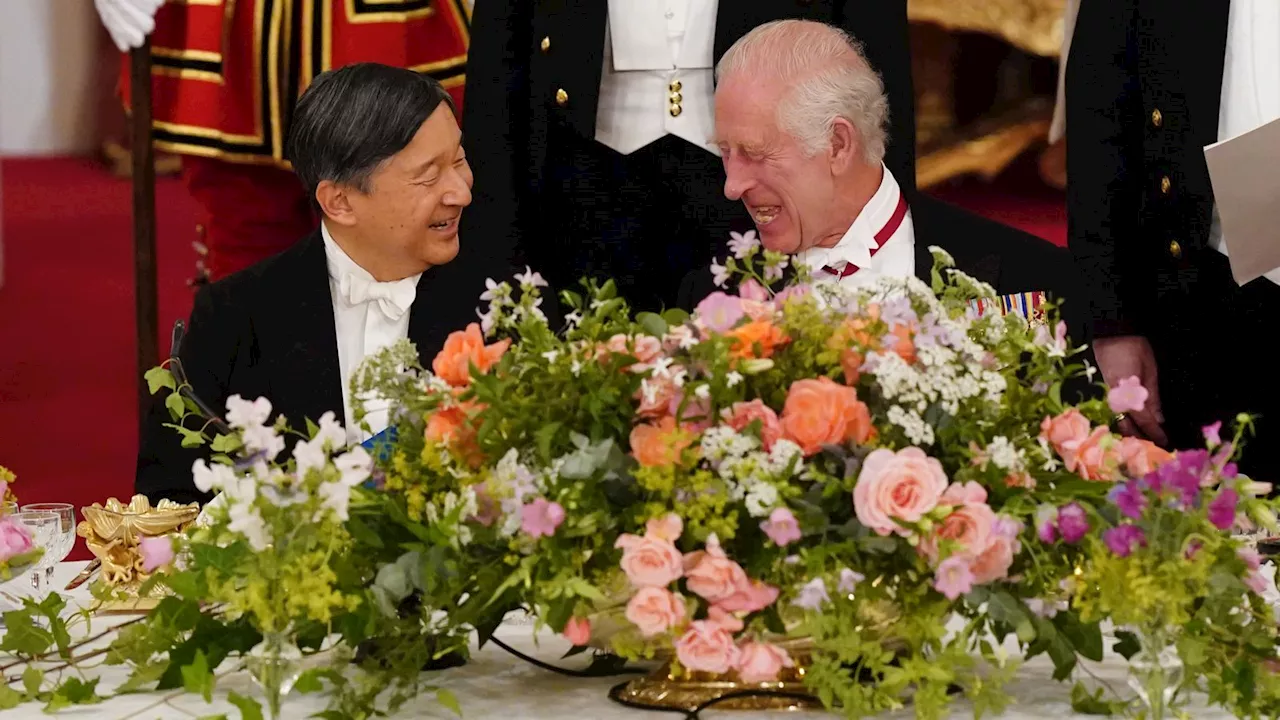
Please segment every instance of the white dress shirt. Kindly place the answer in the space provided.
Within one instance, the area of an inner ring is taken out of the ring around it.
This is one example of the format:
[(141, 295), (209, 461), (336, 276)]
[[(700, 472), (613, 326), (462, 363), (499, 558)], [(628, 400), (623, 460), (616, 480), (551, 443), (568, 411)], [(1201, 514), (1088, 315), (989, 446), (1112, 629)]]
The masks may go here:
[[(1218, 141), (1231, 139), (1280, 117), (1280, 0), (1230, 0), (1229, 17), (1220, 106)], [(1217, 209), (1215, 204), (1209, 244), (1223, 254), (1228, 254)], [(1263, 275), (1272, 282), (1280, 285), (1280, 267)]]
[(603, 67), (597, 111), (595, 140), (622, 154), (630, 154), (670, 133), (719, 156), (718, 148), (714, 145), (714, 36), (718, 0), (608, 0)]
[[(344, 410), (344, 422), (350, 443), (361, 443), (372, 435), (356, 427), (350, 385), (351, 375), (365, 358), (408, 336), (409, 318), (420, 274), (394, 282), (376, 282), (372, 275), (353, 261), (336, 243), (322, 221), (321, 228), (326, 254), (333, 307)], [(366, 420), (373, 435), (387, 428), (389, 419), (389, 404), (370, 397), (366, 402)]]
[(822, 268), (829, 267), (839, 272), (848, 264), (856, 265), (857, 271), (838, 280), (843, 286), (850, 288), (865, 287), (881, 277), (905, 277), (915, 275), (915, 239), (910, 210), (899, 216), (899, 205), (903, 201), (900, 186), (888, 168), (884, 167), (880, 186), (836, 245), (829, 248), (816, 247), (797, 253), (795, 260), (811, 269), (815, 281), (838, 278)]

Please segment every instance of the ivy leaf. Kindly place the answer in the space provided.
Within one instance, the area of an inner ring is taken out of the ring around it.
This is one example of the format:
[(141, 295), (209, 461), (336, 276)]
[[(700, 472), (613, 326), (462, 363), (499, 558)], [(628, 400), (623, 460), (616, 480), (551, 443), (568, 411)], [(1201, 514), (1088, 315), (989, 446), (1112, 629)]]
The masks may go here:
[(1115, 714), (1121, 704), (1103, 699), (1103, 688), (1098, 688), (1091, 694), (1082, 683), (1078, 682), (1073, 687), (1071, 697), (1072, 709), (1081, 714), (1110, 716)]
[(105, 699), (97, 694), (96, 688), (100, 678), (85, 681), (78, 677), (73, 676), (67, 679), (53, 691), (52, 695), (44, 710), (48, 713), (55, 712), (60, 709), (75, 705), (88, 705), (101, 703)]
[(23, 694), (5, 684), (0, 684), (0, 710), (5, 710), (14, 708), (21, 704), (24, 700)]
[(233, 691), (228, 694), (228, 701), (240, 710), (242, 720), (263, 720), (263, 715), (260, 703), (256, 700), (240, 695)]
[(149, 394), (155, 394), (160, 388), (176, 389), (176, 384), (172, 374), (168, 369), (158, 366), (150, 369), (143, 375), (148, 385), (148, 390)]
[(239, 449), (243, 443), (237, 436), (231, 435), (220, 435), (214, 438), (211, 445), (212, 452), (223, 453), (231, 453)]
[(436, 698), (439, 703), (459, 717), (463, 715), (458, 699), (449, 689), (441, 688), (436, 690)]
[(193, 448), (202, 446), (205, 440), (202, 434), (198, 431), (189, 429), (173, 423), (165, 423), (163, 427), (174, 429), (182, 436), (181, 447), (186, 448)]
[(1102, 662), (1104, 649), (1101, 628), (1099, 623), (1083, 624), (1074, 613), (1059, 613), (1054, 619), (1054, 624), (1060, 631), (1074, 646), (1076, 651), (1085, 658), (1098, 662)]
[(54, 643), (54, 637), (51, 632), (35, 624), (29, 610), (5, 612), (3, 616), (6, 630), (0, 644), (0, 650), (26, 656), (35, 656), (45, 653)]
[(1113, 651), (1123, 657), (1125, 660), (1129, 660), (1137, 654), (1141, 650), (1141, 646), (1136, 635), (1128, 631), (1118, 630), (1114, 633), (1118, 642), (1112, 648)]
[(42, 671), (32, 666), (28, 666), (22, 676), (22, 681), (25, 689), (28, 696), (34, 697), (38, 695), (43, 682), (44, 674)]
[(182, 396), (176, 392), (168, 394), (164, 402), (165, 406), (169, 411), (171, 415), (174, 419), (179, 419), (185, 414), (185, 405)]
[(197, 650), (192, 662), (181, 667), (181, 673), (183, 680), (183, 687), (188, 692), (201, 695), (207, 702), (211, 702), (214, 679), (203, 650)]
[(117, 687), (115, 691), (116, 694), (126, 694), (138, 692), (145, 692), (151, 690), (156, 682), (161, 678), (165, 671), (167, 666), (163, 661), (136, 667), (124, 683)]

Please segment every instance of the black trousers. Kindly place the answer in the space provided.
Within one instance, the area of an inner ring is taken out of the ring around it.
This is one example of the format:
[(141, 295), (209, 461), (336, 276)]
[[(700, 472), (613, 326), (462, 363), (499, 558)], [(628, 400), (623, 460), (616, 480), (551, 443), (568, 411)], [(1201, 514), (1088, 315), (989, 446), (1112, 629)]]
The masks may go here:
[(1165, 292), (1162, 297), (1159, 322), (1146, 330), (1156, 357), (1165, 427), (1174, 448), (1203, 448), (1202, 426), (1223, 420), (1223, 439), (1235, 425), (1235, 416), (1243, 411), (1256, 416), (1257, 435), (1246, 438), (1240, 469), (1254, 479), (1280, 484), (1280, 354), (1280, 287), (1263, 277), (1239, 287), (1231, 276), (1228, 260), (1216, 251), (1206, 250), (1198, 265), (1198, 280), (1181, 292)]
[(728, 201), (723, 194), (725, 174), (719, 157), (682, 139), (669, 135), (625, 156), (566, 127), (552, 127), (541, 188), (537, 237), (527, 238), (526, 254), (555, 288), (578, 289), (582, 277), (614, 278), (622, 294), (636, 311), (658, 311), (676, 306), (679, 287), (684, 276), (697, 268), (708, 268), (713, 255), (723, 256), (730, 231), (750, 228), (750, 219), (741, 203)]

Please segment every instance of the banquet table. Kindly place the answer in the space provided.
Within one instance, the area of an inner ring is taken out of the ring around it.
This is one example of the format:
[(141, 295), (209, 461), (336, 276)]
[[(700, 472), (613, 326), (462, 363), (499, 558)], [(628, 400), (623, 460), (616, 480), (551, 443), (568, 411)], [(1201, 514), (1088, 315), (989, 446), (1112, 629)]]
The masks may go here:
[[(564, 676), (538, 668), (491, 644), (475, 652), (467, 665), (434, 673), (432, 681), (456, 694), (465, 718), (501, 718), (505, 720), (580, 719), (587, 720), (643, 720), (647, 718), (683, 718), (679, 713), (638, 710), (621, 706), (608, 699), (609, 688), (634, 676), (583, 679)], [(65, 709), (57, 715), (98, 720), (197, 718), (223, 714), (230, 718), (240, 718), (240, 712), (226, 699), (229, 692), (262, 699), (248, 675), (228, 661), (220, 668), (211, 704), (198, 695), (179, 692), (154, 692), (113, 697), (100, 704)], [(1002, 717), (1011, 720), (1093, 718), (1072, 711), (1070, 697), (1071, 684), (1052, 681), (1052, 665), (1042, 656), (1026, 663), (1008, 689), (1014, 700)], [(583, 656), (560, 660), (570, 644), (548, 632), (535, 638), (528, 620), (514, 618), (499, 628), (496, 636), (518, 650), (555, 666), (579, 668), (587, 663)], [(709, 709), (700, 714), (704, 720), (740, 718), (758, 720), (838, 717), (821, 711), (730, 711)], [(1108, 656), (1102, 663), (1087, 663), (1088, 675), (1076, 670), (1083, 677), (1104, 682), (1127, 696), (1127, 671), (1121, 658)], [(304, 718), (325, 709), (325, 696), (292, 694), (281, 709), (283, 718)], [(456, 718), (428, 696), (410, 702), (394, 718)], [(127, 669), (102, 666), (93, 671), (101, 676), (99, 693), (107, 694), (127, 677)], [(62, 563), (55, 571), (53, 587), (61, 589), (85, 566), (83, 562)], [(0, 713), (0, 720), (23, 717), (43, 717), (40, 704), (33, 703)], [(1215, 720), (1232, 717), (1223, 710), (1209, 709), (1197, 702), (1188, 709), (1199, 720)], [(64, 594), (70, 607), (88, 607), (92, 601), (86, 585)], [(973, 717), (968, 704), (961, 700), (956, 702), (953, 718)], [(909, 708), (880, 717), (901, 720), (913, 717)], [(11, 582), (3, 588), (9, 595), (21, 592), (22, 582)], [(107, 621), (123, 622), (129, 616), (114, 616)], [(96, 631), (104, 628), (101, 620), (95, 620)]]

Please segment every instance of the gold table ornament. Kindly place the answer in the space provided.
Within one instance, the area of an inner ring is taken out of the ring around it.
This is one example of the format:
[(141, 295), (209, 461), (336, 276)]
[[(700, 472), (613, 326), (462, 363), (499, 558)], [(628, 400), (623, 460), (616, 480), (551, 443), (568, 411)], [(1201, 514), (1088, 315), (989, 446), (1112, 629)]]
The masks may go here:
[(144, 537), (156, 537), (182, 531), (196, 519), (200, 511), (198, 503), (183, 505), (163, 499), (154, 508), (144, 495), (134, 495), (126, 506), (115, 498), (108, 499), (104, 505), (97, 503), (81, 509), (83, 519), (77, 527), (77, 535), (84, 538), (89, 549), (101, 563), (101, 580), (116, 593), (123, 592), (128, 599), (101, 603), (98, 612), (111, 613), (147, 612), (158, 604), (159, 597), (138, 597), (139, 588), (149, 576), (143, 569), (143, 559), (139, 549), (139, 540)]

